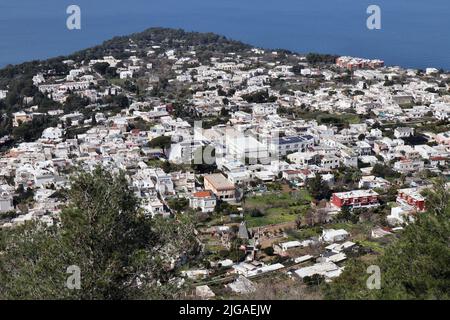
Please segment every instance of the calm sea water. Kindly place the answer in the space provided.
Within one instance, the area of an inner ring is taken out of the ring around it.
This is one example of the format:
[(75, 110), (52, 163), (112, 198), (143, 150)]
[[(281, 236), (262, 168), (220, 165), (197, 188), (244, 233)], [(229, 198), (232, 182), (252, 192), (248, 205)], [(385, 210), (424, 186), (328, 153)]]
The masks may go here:
[[(385, 59), (387, 64), (407, 67), (424, 68), (430, 66), (450, 70), (450, 0), (248, 0), (49, 0), (0, 0), (0, 66), (66, 54), (98, 44), (114, 36), (138, 32), (150, 27), (175, 27), (195, 31), (211, 31), (258, 46), (269, 48), (284, 48), (300, 52), (317, 52)], [(66, 7), (71, 4), (80, 5), (82, 12), (82, 31), (69, 31), (66, 27)], [(373, 31), (366, 29), (367, 7), (371, 4), (380, 5), (382, 12), (382, 29)]]

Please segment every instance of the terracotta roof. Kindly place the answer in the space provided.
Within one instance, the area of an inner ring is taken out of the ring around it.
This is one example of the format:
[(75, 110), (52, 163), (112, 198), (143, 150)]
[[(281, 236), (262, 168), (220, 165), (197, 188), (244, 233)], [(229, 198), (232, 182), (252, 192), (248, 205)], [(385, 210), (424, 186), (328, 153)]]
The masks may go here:
[(299, 170), (287, 170), (283, 172), (286, 172), (284, 173), (291, 174), (297, 174), (302, 172)]
[(435, 157), (431, 157), (430, 160), (439, 161), (446, 160), (446, 158), (442, 156), (433, 156)]
[(193, 194), (193, 196), (197, 198), (203, 198), (210, 197), (212, 196), (212, 192), (210, 191), (200, 191)]

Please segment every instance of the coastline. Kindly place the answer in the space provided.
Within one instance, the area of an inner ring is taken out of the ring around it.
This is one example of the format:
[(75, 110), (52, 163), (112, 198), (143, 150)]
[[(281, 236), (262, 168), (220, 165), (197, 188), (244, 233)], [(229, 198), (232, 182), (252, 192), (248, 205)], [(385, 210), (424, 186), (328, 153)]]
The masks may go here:
[[(325, 52), (307, 51), (302, 52), (286, 48), (263, 47), (252, 43), (229, 37), (225, 35), (213, 32), (208, 32), (186, 29), (180, 29), (186, 32), (207, 33), (212, 33), (216, 35), (226, 37), (226, 39), (240, 42), (253, 48), (261, 49), (267, 51), (285, 50), (297, 55), (305, 56), (309, 53), (315, 53), (324, 55), (348, 56), (366, 59), (379, 59), (385, 61), (385, 68), (400, 68), (404, 70), (412, 69), (413, 70), (423, 70), (427, 68), (435, 68), (446, 72), (450, 71), (450, 67), (446, 68), (441, 66), (429, 65), (425, 65), (421, 68), (417, 67), (412, 67), (400, 64), (391, 64), (382, 56), (355, 56), (348, 53)], [(147, 30), (155, 28), (168, 29), (176, 30), (181, 28), (163, 27), (157, 26), (159, 27), (151, 27), (144, 30), (122, 35), (118, 35), (102, 40), (95, 44), (90, 46), (80, 48), (73, 51), (61, 54), (56, 54), (41, 58), (38, 57), (34, 59), (21, 61), (16, 63), (16, 62), (0, 64), (0, 71), (10, 66), (15, 67), (24, 64), (36, 61), (42, 62), (63, 57), (66, 58), (78, 52), (81, 52), (93, 48), (118, 37), (129, 37), (135, 34), (138, 34)]]

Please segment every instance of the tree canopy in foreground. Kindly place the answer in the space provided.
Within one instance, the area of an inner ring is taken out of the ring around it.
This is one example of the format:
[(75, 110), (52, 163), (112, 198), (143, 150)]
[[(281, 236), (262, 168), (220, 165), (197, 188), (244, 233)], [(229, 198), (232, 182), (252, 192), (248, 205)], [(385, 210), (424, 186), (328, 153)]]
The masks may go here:
[[(0, 231), (0, 299), (134, 299), (175, 298), (178, 293), (176, 286), (169, 281), (176, 271), (177, 262), (195, 254), (198, 247), (193, 231), (193, 226), (188, 216), (170, 220), (153, 219), (146, 216), (141, 212), (138, 200), (128, 186), (128, 182), (123, 174), (113, 175), (102, 169), (98, 168), (91, 173), (81, 172), (74, 178), (69, 192), (67, 205), (62, 211), (59, 223), (49, 227), (37, 222), (28, 223), (17, 228)], [(69, 289), (66, 282), (72, 273), (66, 273), (69, 266), (79, 266), (81, 289)]]

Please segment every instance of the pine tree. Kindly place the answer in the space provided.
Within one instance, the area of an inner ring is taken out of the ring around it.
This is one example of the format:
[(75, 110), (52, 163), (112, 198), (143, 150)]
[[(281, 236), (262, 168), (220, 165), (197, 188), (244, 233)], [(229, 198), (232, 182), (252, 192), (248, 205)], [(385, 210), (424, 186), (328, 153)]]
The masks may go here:
[[(174, 272), (172, 262), (187, 256), (198, 249), (191, 222), (185, 218), (174, 220), (152, 219), (147, 217), (141, 212), (138, 200), (128, 185), (124, 174), (114, 176), (105, 170), (97, 168), (93, 173), (80, 173), (74, 178), (68, 196), (68, 205), (62, 210), (60, 225), (50, 227), (34, 222), (3, 233), (0, 243), (0, 299), (120, 299), (170, 297), (177, 293), (168, 282)], [(66, 285), (68, 277), (67, 268), (72, 265), (79, 267), (81, 274), (81, 290), (69, 290)]]
[(317, 200), (319, 201), (329, 196), (330, 190), (327, 184), (323, 181), (322, 177), (318, 174), (316, 174), (314, 178), (308, 180), (307, 183), (307, 187), (310, 192), (312, 197)]

